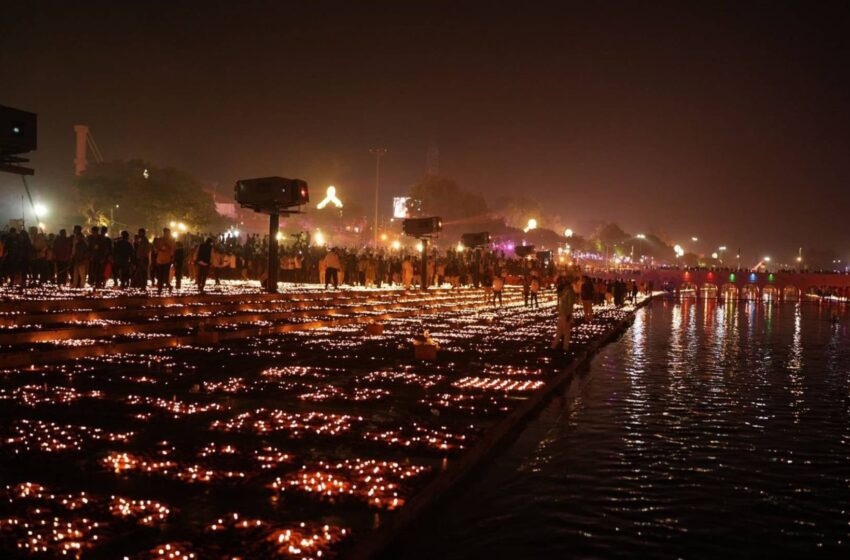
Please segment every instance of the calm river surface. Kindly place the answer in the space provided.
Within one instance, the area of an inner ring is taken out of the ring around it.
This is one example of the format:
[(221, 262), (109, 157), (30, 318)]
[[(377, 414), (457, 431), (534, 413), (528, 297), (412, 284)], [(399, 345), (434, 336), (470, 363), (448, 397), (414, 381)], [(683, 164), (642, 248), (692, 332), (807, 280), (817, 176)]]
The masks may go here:
[(831, 307), (812, 303), (769, 305), (757, 303), (715, 304), (657, 301), (637, 314), (634, 324), (619, 342), (612, 344), (530, 423), (517, 439), (416, 531), (398, 555), (407, 558), (453, 558), (686, 557), (850, 557), (850, 312), (842, 307), (840, 325), (830, 323)]

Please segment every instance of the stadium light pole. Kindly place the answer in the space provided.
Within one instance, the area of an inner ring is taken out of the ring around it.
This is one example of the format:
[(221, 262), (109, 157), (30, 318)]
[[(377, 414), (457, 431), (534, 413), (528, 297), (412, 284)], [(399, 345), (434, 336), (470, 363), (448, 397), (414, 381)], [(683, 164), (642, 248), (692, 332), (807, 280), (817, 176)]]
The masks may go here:
[(374, 234), (374, 245), (377, 250), (378, 244), (379, 204), (380, 167), (380, 159), (388, 152), (387, 148), (370, 148), (370, 153), (376, 157), (376, 167), (375, 190), (374, 213), (374, 222), (373, 226)]

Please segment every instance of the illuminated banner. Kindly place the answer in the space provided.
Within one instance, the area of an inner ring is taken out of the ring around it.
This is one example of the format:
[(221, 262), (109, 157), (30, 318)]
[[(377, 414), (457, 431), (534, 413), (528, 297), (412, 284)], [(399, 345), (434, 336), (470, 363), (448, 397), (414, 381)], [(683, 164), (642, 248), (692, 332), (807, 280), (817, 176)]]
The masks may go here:
[(404, 219), (412, 217), (420, 212), (421, 208), (421, 201), (410, 197), (393, 197), (393, 219)]
[(393, 197), (393, 218), (398, 219), (404, 219), (410, 217), (407, 203), (410, 197)]

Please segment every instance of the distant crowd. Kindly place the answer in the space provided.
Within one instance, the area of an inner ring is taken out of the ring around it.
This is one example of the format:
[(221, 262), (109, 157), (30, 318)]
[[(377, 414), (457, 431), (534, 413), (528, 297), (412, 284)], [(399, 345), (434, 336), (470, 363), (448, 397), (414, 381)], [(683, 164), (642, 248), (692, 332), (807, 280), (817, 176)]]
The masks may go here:
[[(99, 290), (105, 287), (122, 289), (155, 287), (158, 293), (180, 287), (188, 279), (196, 283), (199, 291), (204, 292), (209, 279), (217, 285), (223, 279), (267, 280), (268, 274), (268, 236), (252, 235), (235, 236), (228, 234), (204, 235), (172, 232), (168, 227), (154, 235), (141, 228), (133, 234), (125, 230), (113, 236), (107, 227), (89, 227), (74, 226), (70, 233), (65, 228), (56, 233), (45, 233), (35, 228), (23, 231), (11, 228), (0, 234), (0, 283), (21, 288), (46, 285)], [(537, 283), (549, 285), (555, 277), (556, 267), (553, 262), (507, 257), (503, 254), (480, 250), (430, 250), (425, 271), (421, 270), (421, 252), (396, 249), (379, 249), (329, 248), (313, 246), (302, 240), (279, 248), (279, 280), (297, 283), (324, 282), (326, 286), (376, 286), (391, 285), (408, 287), (421, 285), (424, 271), (426, 285), (491, 286), (507, 281), (531, 285), (533, 276)]]

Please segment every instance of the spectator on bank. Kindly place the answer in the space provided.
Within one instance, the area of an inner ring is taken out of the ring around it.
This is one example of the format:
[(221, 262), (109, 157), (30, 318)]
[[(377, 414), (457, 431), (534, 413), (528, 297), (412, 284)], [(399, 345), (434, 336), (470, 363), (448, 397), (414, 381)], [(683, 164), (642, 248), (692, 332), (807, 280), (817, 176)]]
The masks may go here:
[(147, 285), (150, 265), (151, 246), (144, 228), (140, 228), (134, 240), (135, 262), (135, 269), (133, 275), (133, 287), (146, 289)]
[(182, 285), (182, 281), (185, 262), (185, 250), (182, 242), (177, 241), (175, 246), (174, 255), (174, 270), (175, 284), (177, 289), (180, 290)]
[(558, 315), (556, 332), (551, 345), (551, 349), (557, 349), (560, 343), (564, 351), (568, 350), (570, 342), (573, 314), (573, 310), (575, 303), (575, 293), (572, 287), (572, 277), (566, 277), (559, 280), (559, 289), (557, 305)]
[(499, 308), (504, 304), (502, 298), (504, 286), (504, 279), (500, 273), (494, 276), (492, 283), (492, 302), (495, 307), (497, 299)]
[(594, 297), (595, 295), (594, 284), (588, 276), (583, 276), (580, 292), (581, 300), (584, 313), (584, 319), (588, 322), (592, 320)]
[(537, 271), (532, 271), (531, 275), (530, 288), (530, 294), (531, 306), (536, 309), (539, 308), (539, 304), (538, 295), (541, 288), (539, 274), (538, 276)]
[(73, 239), (68, 236), (65, 229), (61, 229), (58, 236), (54, 239), (52, 251), (56, 269), (57, 282), (60, 287), (65, 286), (68, 282), (71, 265), (71, 260), (73, 245)]
[(125, 230), (121, 231), (120, 238), (114, 243), (112, 252), (113, 274), (114, 281), (118, 282), (121, 289), (125, 289), (129, 286), (131, 275), (131, 271), (134, 248), (129, 240), (129, 232)]
[(170, 270), (174, 257), (175, 247), (173, 239), (169, 228), (164, 228), (162, 236), (155, 239), (153, 245), (153, 250), (156, 254), (155, 268), (157, 291), (160, 295), (164, 286), (167, 286), (168, 291), (171, 292), (172, 288), (170, 281)]
[(327, 288), (332, 281), (334, 289), (338, 289), (338, 278), (339, 272), (342, 267), (342, 265), (338, 254), (336, 248), (329, 251), (325, 258), (325, 288)]
[(106, 258), (106, 248), (105, 243), (100, 233), (100, 228), (96, 226), (91, 228), (90, 233), (86, 240), (89, 252), (89, 267), (88, 271), (89, 277), (89, 284), (96, 290), (103, 287), (104, 283), (104, 270)]
[(211, 265), (213, 256), (213, 239), (209, 236), (197, 247), (194, 260), (196, 273), (196, 282), (199, 292), (203, 295), (205, 286)]
[(88, 244), (83, 234), (80, 226), (75, 226), (71, 260), (73, 272), (72, 277), (72, 288), (84, 288), (87, 276), (88, 276), (89, 256)]

